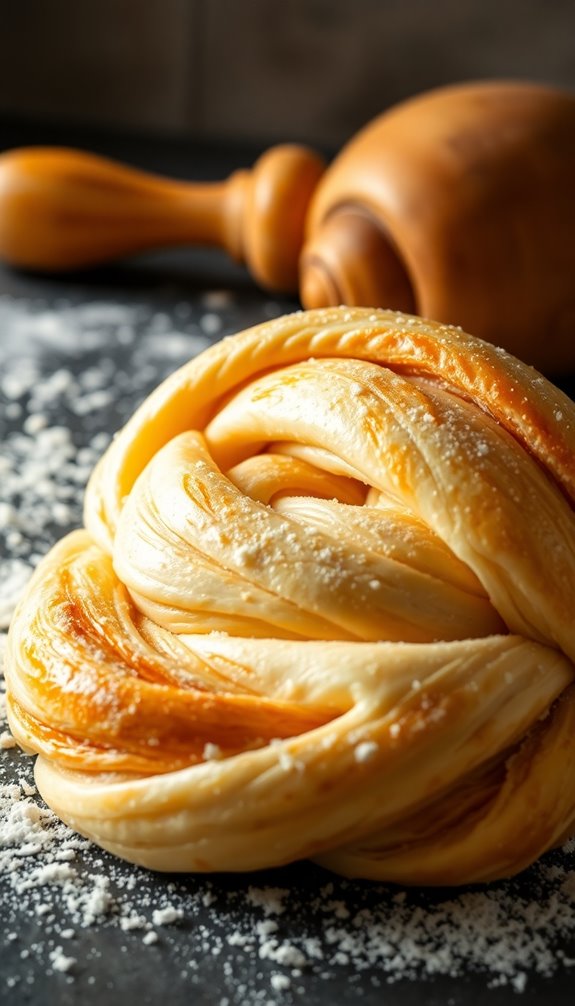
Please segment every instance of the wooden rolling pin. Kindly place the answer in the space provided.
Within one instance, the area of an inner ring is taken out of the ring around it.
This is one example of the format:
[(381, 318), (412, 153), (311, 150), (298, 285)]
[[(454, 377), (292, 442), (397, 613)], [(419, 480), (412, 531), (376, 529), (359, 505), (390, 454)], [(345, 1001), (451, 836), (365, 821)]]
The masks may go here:
[(219, 246), (247, 264), (257, 282), (270, 289), (294, 292), (298, 289), (305, 308), (342, 303), (407, 310), (457, 325), (507, 348), (544, 371), (575, 371), (575, 96), (553, 88), (524, 83), (486, 82), (449, 87), (408, 100), (376, 119), (349, 142), (326, 171), (321, 158), (308, 148), (290, 145), (270, 149), (250, 171), (237, 171), (225, 183), (195, 184), (164, 179), (84, 153), (50, 148), (16, 149), (0, 156), (0, 257), (12, 265), (39, 270), (68, 270), (92, 265), (161, 246), (198, 243)]

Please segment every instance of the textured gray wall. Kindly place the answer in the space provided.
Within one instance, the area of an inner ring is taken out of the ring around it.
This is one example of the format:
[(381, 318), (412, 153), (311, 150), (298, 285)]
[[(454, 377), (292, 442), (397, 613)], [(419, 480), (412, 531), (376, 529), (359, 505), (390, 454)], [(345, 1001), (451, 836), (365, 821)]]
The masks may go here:
[(446, 82), (490, 76), (545, 80), (575, 88), (575, 0), (284, 0), (27, 0), (18, 4), (3, 0), (0, 22), (0, 113), (5, 116), (115, 127), (125, 129), (260, 140), (301, 139), (336, 147), (366, 121), (396, 100)]

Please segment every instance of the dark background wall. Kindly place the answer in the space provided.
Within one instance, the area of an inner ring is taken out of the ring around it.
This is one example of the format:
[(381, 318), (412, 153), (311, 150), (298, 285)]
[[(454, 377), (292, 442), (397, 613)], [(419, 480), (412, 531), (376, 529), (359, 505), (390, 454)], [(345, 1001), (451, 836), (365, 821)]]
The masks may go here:
[(445, 82), (482, 77), (520, 77), (553, 82), (575, 88), (575, 3), (571, 0), (82, 0), (80, 0), (2, 0), (0, 19), (0, 117), (108, 127), (123, 130), (253, 140), (300, 139), (336, 147), (378, 112), (399, 99)]

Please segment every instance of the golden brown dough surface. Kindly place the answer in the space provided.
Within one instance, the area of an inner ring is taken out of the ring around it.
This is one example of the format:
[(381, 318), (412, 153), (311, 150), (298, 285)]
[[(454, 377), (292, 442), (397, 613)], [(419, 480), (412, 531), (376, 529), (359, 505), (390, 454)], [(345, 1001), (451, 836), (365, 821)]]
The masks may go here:
[(84, 529), (68, 536), (42, 561), (14, 617), (9, 636), (9, 718), (21, 745), (37, 753), (37, 785), (49, 805), (71, 826), (127, 860), (165, 870), (252, 870), (310, 856), (343, 874), (413, 883), (454, 884), (493, 879), (519, 871), (575, 827), (575, 627), (575, 405), (545, 379), (509, 355), (452, 328), (389, 312), (344, 308), (296, 313), (224, 340), (176, 372), (149, 397), (107, 450), (87, 488)]

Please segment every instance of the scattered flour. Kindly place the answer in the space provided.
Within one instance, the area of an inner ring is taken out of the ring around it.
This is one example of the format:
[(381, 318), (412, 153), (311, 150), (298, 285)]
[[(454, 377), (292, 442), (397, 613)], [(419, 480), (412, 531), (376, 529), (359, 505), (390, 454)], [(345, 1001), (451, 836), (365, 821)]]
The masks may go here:
[(154, 910), (152, 917), (152, 921), (154, 925), (168, 925), (180, 920), (183, 916), (183, 910), (172, 905), (167, 905), (166, 907)]
[(61, 947), (58, 947), (49, 953), (49, 959), (54, 970), (61, 972), (68, 972), (76, 962), (76, 958), (65, 956)]

